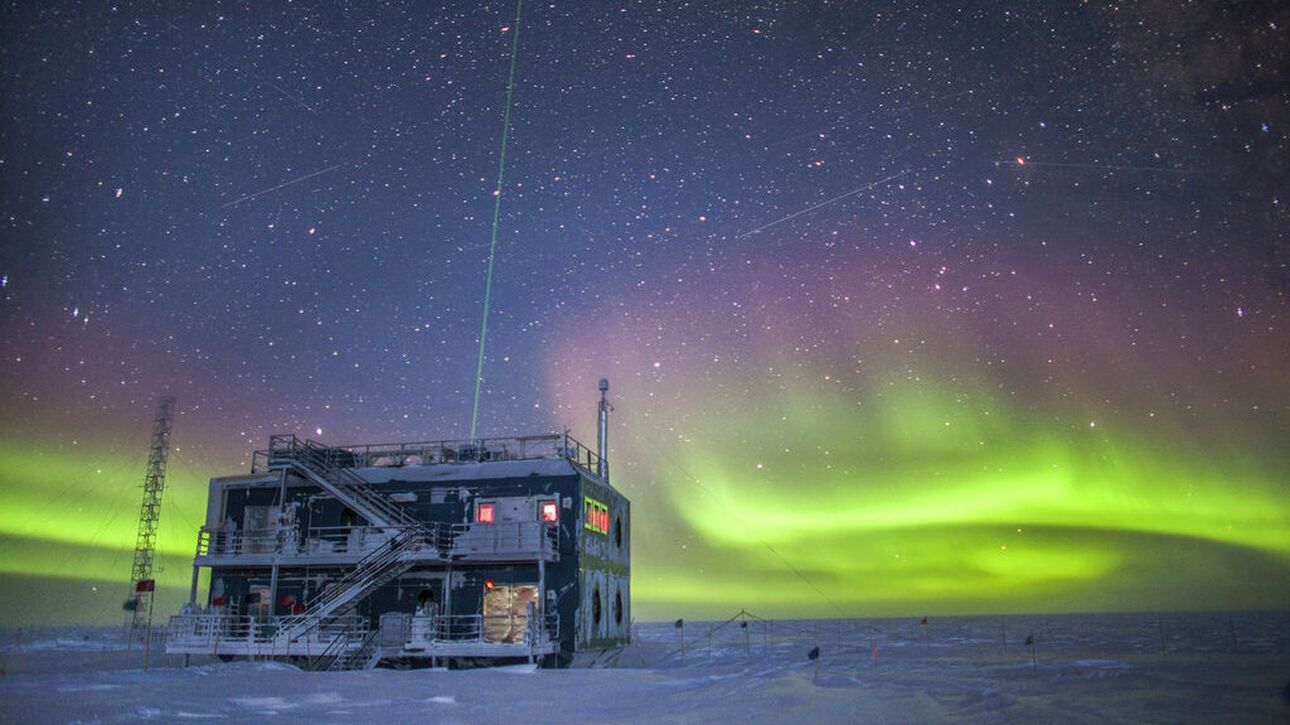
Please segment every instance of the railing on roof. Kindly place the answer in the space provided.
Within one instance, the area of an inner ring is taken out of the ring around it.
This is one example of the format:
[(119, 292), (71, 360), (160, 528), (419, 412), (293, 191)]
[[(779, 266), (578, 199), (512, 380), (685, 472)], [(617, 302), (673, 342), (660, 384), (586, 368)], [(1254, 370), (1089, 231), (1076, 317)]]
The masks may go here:
[[(473, 440), (452, 440), (325, 446), (332, 454), (334, 463), (347, 468), (382, 467), (544, 459), (566, 459), (595, 476), (599, 469), (600, 455), (566, 433), (532, 436), (484, 438)], [(255, 451), (252, 458), (252, 473), (263, 473), (269, 471), (277, 453), (277, 441), (296, 441), (295, 436), (274, 436), (269, 449)]]

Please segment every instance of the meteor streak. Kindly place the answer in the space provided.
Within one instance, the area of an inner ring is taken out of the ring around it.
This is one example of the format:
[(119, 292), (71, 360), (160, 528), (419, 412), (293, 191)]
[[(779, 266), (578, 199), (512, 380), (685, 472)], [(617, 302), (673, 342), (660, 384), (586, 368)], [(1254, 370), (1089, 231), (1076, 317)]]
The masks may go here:
[(294, 101), (307, 110), (314, 113), (316, 109), (315, 109), (305, 102), (302, 98), (290, 93), (268, 79), (263, 79), (264, 83), (270, 86), (286, 97)]
[(780, 218), (736, 236), (735, 239), (743, 238), (760, 232), (766, 229), (846, 198), (908, 174), (910, 170), (905, 170), (857, 188), (845, 193)]
[(1096, 170), (1115, 170), (1174, 173), (1181, 174), (1191, 173), (1188, 169), (1183, 169), (1164, 167), (1153, 167), (1122, 165), (1055, 162), (1034, 161), (1018, 155), (1013, 162), (1017, 167), (1038, 166), (1087, 169)]
[(340, 163), (319, 171), (308, 174), (282, 183), (277, 185), (239, 198), (223, 205), (222, 208), (227, 208), (258, 197), (265, 194), (275, 191), (332, 171), (346, 165), (345, 163)]

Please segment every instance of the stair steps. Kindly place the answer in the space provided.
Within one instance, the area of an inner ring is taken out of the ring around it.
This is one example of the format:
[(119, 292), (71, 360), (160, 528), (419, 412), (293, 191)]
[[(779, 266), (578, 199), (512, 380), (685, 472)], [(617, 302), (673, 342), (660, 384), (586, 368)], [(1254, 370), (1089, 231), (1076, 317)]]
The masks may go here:
[(416, 563), (428, 557), (442, 557), (438, 527), (428, 527), (382, 493), (372, 489), (370, 483), (337, 459), (344, 453), (311, 441), (300, 442), (295, 436), (271, 437), (272, 467), (294, 469), (344, 503), (374, 526), (396, 532), (389, 542), (367, 555), (340, 579), (334, 582), (306, 605), (306, 616), (284, 634), (289, 639), (301, 637), (330, 619), (345, 614), (374, 590), (404, 573)]

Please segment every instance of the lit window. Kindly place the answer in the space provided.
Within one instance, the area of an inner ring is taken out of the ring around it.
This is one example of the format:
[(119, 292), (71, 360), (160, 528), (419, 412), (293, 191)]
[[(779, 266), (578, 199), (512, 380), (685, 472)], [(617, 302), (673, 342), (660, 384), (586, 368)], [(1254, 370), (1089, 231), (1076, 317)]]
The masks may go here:
[(490, 503), (486, 504), (481, 504), (478, 506), (477, 517), (476, 516), (477, 522), (484, 523), (494, 523), (494, 505)]
[(558, 521), (558, 512), (557, 503), (549, 501), (541, 503), (541, 513), (542, 521), (549, 523), (554, 523)]
[(585, 505), (584, 528), (603, 534), (607, 534), (609, 529), (609, 518), (608, 508), (606, 505), (592, 499), (588, 498), (585, 501)]

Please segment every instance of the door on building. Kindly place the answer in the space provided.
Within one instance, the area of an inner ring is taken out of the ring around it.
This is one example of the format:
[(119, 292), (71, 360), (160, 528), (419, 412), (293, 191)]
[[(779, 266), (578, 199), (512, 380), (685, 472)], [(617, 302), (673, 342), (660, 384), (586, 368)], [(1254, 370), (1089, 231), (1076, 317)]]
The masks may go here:
[(271, 615), (271, 591), (269, 587), (263, 586), (251, 586), (245, 599), (246, 607), (245, 613), (257, 622), (263, 622), (268, 621)]
[(488, 642), (525, 643), (530, 607), (536, 608), (538, 600), (538, 584), (516, 584), (514, 585), (494, 585), (490, 588), (485, 588), (483, 598), (483, 639)]
[(404, 649), (411, 651), (422, 651), (429, 647), (433, 641), (450, 639), (457, 635), (450, 619), (440, 617), (445, 613), (441, 605), (447, 592), (444, 577), (424, 579), (416, 596), (416, 608), (409, 619), (407, 614), (397, 615), (403, 618), (399, 625), (405, 629), (401, 632), (387, 632), (386, 628), (390, 625), (384, 619), (395, 615), (382, 615), (382, 639), (392, 643), (402, 643)]

